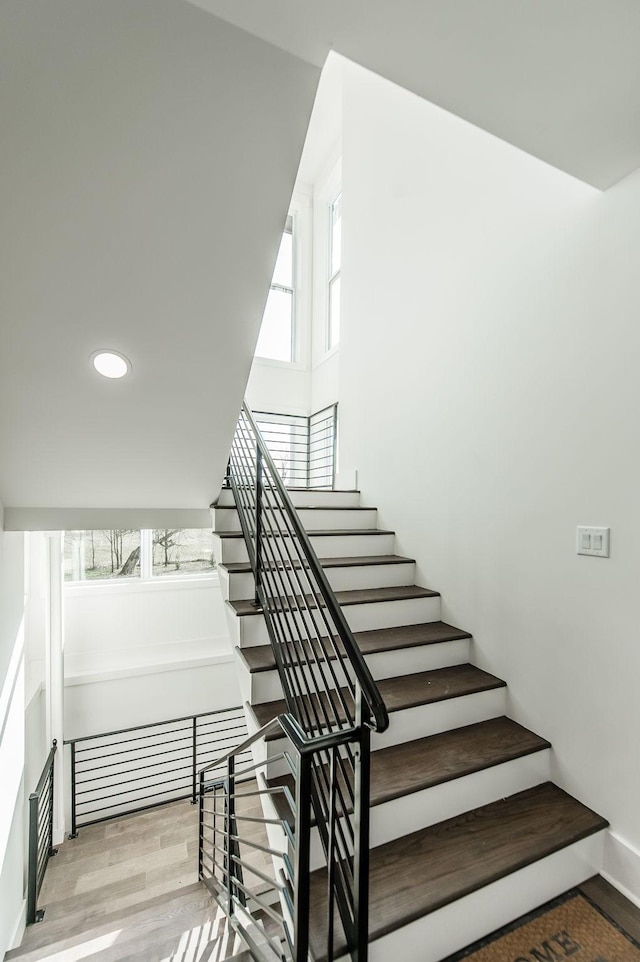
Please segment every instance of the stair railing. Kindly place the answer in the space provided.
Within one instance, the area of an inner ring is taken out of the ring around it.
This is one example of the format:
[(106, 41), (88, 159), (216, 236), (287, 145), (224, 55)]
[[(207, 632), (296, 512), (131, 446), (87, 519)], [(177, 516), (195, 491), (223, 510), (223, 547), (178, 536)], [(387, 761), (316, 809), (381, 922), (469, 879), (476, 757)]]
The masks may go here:
[[(334, 940), (334, 914), (337, 904), (334, 871), (339, 855), (336, 847), (340, 823), (345, 814), (338, 801), (337, 761), (345, 747), (359, 744), (357, 734), (349, 729), (308, 739), (291, 715), (283, 714), (275, 718), (237, 748), (200, 772), (199, 794), (199, 875), (259, 962), (308, 962), (309, 956), (331, 962), (347, 948), (346, 938)], [(311, 891), (312, 830), (315, 814), (313, 806), (313, 779), (315, 766), (328, 758), (330, 765), (329, 848), (326, 869)], [(364, 949), (351, 946), (353, 957), (366, 958), (366, 930), (360, 933)], [(284, 739), (286, 747), (276, 753), (268, 752), (269, 740), (276, 738)], [(246, 766), (238, 758), (252, 748), (259, 760)], [(268, 777), (274, 767), (285, 771), (285, 776)]]
[[(232, 489), (255, 580), (255, 604), (263, 614), (290, 718), (308, 746), (310, 803), (326, 863), (328, 900), (326, 912), (327, 958), (333, 957), (335, 902), (348, 952), (356, 962), (367, 962), (370, 757), (370, 732), (382, 732), (389, 726), (386, 707), (343, 614), (305, 530), (246, 403), (242, 407), (229, 459), (228, 484)], [(298, 874), (295, 885), (306, 884)], [(338, 745), (324, 739), (339, 738)]]
[(27, 872), (27, 901), (26, 920), (27, 924), (39, 923), (44, 918), (45, 910), (37, 908), (37, 901), (47, 868), (49, 858), (57, 854), (57, 849), (53, 847), (54, 768), (57, 740), (54, 740), (35, 791), (29, 795), (28, 863)]

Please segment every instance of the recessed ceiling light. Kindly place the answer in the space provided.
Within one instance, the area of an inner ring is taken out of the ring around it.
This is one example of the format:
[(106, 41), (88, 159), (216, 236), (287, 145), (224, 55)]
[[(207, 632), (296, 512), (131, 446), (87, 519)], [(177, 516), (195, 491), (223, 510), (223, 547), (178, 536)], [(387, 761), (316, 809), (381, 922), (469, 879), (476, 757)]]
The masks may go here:
[(94, 353), (91, 358), (94, 367), (96, 371), (105, 377), (113, 379), (121, 378), (131, 371), (132, 364), (125, 356), (118, 352), (107, 350), (101, 350)]

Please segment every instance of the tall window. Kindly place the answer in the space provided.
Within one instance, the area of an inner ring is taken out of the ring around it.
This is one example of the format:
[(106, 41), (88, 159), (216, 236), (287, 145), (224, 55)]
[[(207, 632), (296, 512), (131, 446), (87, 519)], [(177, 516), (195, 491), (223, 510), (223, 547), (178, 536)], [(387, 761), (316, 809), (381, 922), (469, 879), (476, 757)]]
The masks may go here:
[(294, 361), (294, 346), (295, 279), (294, 256), (294, 222), (291, 214), (287, 219), (285, 230), (282, 236), (275, 268), (256, 349), (256, 356), (279, 361), (290, 362)]
[(213, 552), (213, 536), (209, 529), (167, 529), (66, 531), (64, 539), (64, 579), (68, 582), (145, 579), (211, 573), (217, 568)]
[(340, 305), (341, 283), (341, 217), (342, 195), (341, 192), (330, 206), (329, 225), (329, 243), (328, 314), (328, 350), (339, 344), (340, 334)]

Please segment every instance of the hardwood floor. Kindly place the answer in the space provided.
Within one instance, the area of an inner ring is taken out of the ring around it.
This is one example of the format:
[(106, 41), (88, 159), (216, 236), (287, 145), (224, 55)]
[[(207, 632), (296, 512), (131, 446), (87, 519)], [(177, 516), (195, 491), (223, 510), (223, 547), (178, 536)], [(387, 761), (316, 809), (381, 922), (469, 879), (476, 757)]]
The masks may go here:
[[(8, 953), (5, 959), (26, 962), (94, 959), (98, 962), (126, 962), (136, 959), (146, 962), (222, 962), (245, 948), (228, 926), (226, 918), (197, 877), (198, 809), (186, 800), (81, 829), (78, 838), (59, 845), (59, 854), (50, 860), (38, 904), (46, 909), (43, 922), (27, 928), (21, 947)], [(259, 851), (251, 856), (260, 870), (272, 871), (265, 855)]]

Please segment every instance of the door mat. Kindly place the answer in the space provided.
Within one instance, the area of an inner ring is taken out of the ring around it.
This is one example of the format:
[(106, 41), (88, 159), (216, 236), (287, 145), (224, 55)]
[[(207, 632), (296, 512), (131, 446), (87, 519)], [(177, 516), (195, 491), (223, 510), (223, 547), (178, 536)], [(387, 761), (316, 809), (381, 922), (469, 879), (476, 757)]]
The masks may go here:
[(551, 903), (553, 907), (545, 907), (533, 918), (529, 916), (504, 934), (504, 930), (487, 940), (475, 945), (451, 958), (450, 962), (464, 958), (464, 962), (564, 962), (569, 959), (573, 962), (640, 962), (640, 946), (616, 924), (611, 921), (581, 894), (569, 893), (561, 903)]

